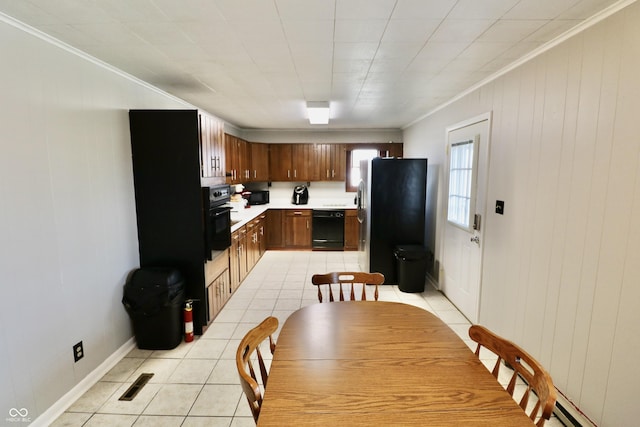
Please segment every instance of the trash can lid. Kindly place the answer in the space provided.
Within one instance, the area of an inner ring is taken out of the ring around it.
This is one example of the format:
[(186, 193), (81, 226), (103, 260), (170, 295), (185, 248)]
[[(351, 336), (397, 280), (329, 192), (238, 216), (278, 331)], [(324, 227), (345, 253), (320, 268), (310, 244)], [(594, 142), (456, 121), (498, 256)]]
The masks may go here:
[(394, 250), (394, 255), (409, 259), (420, 259), (425, 258), (427, 253), (427, 249), (420, 245), (414, 245), (416, 244), (410, 245), (397, 245)]

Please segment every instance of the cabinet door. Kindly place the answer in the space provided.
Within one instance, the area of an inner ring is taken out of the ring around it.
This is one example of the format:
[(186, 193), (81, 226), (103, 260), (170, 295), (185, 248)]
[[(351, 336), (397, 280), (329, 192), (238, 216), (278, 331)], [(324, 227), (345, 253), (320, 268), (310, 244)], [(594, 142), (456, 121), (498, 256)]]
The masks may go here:
[(246, 236), (246, 243), (247, 265), (247, 271), (251, 270), (257, 261), (257, 235), (256, 237), (257, 224), (256, 220), (251, 220), (246, 226), (247, 233)]
[(225, 174), (225, 163), (224, 150), (225, 152), (223, 133), (223, 123), (216, 119), (205, 114), (199, 114), (200, 124), (201, 168), (201, 176), (207, 178), (224, 178)]
[(211, 139), (210, 121), (208, 116), (201, 114), (199, 116), (200, 155), (201, 176), (205, 178), (214, 176), (213, 174), (215, 163), (213, 149), (213, 142)]
[(236, 138), (237, 148), (237, 158), (238, 182), (248, 182), (250, 179), (250, 155), (249, 146), (248, 142), (240, 138)]
[(311, 210), (293, 210), (285, 212), (285, 223), (284, 227), (285, 241), (285, 246), (288, 248), (295, 248), (302, 249), (311, 248)]
[(216, 286), (215, 281), (207, 285), (207, 311), (208, 321), (211, 322), (215, 317), (218, 312), (218, 307), (217, 290)]
[(292, 151), (292, 176), (290, 180), (295, 181), (309, 181), (314, 180), (312, 155), (313, 151), (313, 144), (293, 144), (291, 149)]
[(359, 230), (360, 224), (357, 218), (357, 210), (353, 209), (346, 209), (345, 212), (345, 219), (344, 242), (344, 250), (357, 250), (359, 241)]
[(260, 259), (266, 251), (267, 247), (267, 234), (266, 230), (267, 224), (267, 213), (260, 214), (258, 225), (258, 254)]
[(219, 291), (220, 297), (220, 301), (219, 310), (221, 310), (231, 296), (232, 291), (229, 285), (229, 282), (226, 275), (222, 274), (216, 281)]
[(272, 181), (287, 181), (291, 180), (293, 175), (292, 166), (292, 144), (269, 144), (269, 168), (270, 176)]
[(280, 249), (284, 248), (283, 220), (284, 218), (284, 210), (276, 209), (269, 209), (267, 212), (267, 219), (266, 217), (267, 224), (266, 231), (267, 241), (266, 245), (268, 249)]
[(248, 244), (247, 233), (246, 228), (243, 227), (239, 232), (240, 233), (239, 240), (240, 244), (239, 253), (239, 280), (240, 284), (246, 277), (248, 272), (248, 266), (247, 261), (248, 257), (247, 250)]
[(237, 169), (238, 165), (238, 154), (236, 138), (237, 137), (227, 134), (224, 135), (225, 143), (224, 141), (226, 160), (226, 183), (231, 184), (237, 183), (238, 171)]
[(224, 139), (224, 122), (219, 120), (215, 120), (215, 130), (213, 134), (213, 151), (215, 162), (215, 170), (214, 175), (215, 177), (225, 179), (226, 173), (226, 161)]
[(321, 181), (326, 181), (330, 179), (330, 144), (314, 144), (315, 159), (314, 166), (315, 172), (315, 176), (316, 180)]
[(226, 166), (226, 182), (229, 184), (233, 184), (242, 183), (250, 181), (251, 154), (249, 144), (247, 141), (229, 134), (225, 134), (225, 140)]
[(231, 249), (229, 254), (230, 274), (230, 283), (231, 289), (235, 291), (238, 287), (240, 283), (240, 233), (236, 230), (232, 235), (232, 240)]
[(346, 147), (342, 144), (329, 144), (329, 163), (328, 172), (329, 180), (334, 181), (345, 181), (346, 177)]
[(225, 269), (220, 275), (207, 286), (207, 302), (209, 321), (210, 322), (216, 317), (230, 296), (229, 281), (229, 270)]
[(250, 156), (251, 160), (250, 177), (251, 181), (263, 182), (269, 180), (269, 145), (260, 143), (250, 143)]
[(315, 154), (315, 158), (313, 164), (316, 180), (323, 181), (344, 181), (346, 173), (346, 150), (344, 144), (315, 144), (314, 152)]

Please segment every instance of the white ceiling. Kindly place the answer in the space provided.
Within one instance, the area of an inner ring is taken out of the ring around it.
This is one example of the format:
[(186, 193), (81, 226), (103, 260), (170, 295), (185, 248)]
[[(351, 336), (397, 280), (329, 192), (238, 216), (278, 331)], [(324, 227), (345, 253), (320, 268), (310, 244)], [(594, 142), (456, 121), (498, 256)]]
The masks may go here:
[(304, 110), (305, 101), (330, 101), (332, 118), (328, 128), (401, 128), (470, 87), (612, 4), (618, 0), (0, 0), (0, 11), (197, 106), (241, 128), (276, 129), (319, 129), (327, 126), (308, 124)]

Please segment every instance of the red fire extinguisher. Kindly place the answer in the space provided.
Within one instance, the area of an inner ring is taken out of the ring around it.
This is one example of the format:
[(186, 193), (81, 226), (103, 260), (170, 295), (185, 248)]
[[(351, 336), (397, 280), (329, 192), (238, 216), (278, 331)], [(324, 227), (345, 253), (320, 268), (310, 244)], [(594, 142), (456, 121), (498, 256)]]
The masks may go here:
[(185, 342), (192, 342), (194, 338), (193, 320), (193, 316), (192, 305), (193, 300), (185, 300), (184, 314), (185, 336)]

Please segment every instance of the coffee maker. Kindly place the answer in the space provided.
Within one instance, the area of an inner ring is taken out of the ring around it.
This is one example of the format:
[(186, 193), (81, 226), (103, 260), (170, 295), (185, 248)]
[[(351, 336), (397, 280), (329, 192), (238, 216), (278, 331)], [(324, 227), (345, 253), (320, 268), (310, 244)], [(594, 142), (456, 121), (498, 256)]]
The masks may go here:
[(308, 203), (309, 194), (308, 193), (308, 189), (306, 185), (296, 185), (293, 191), (292, 203), (295, 205), (304, 205)]

